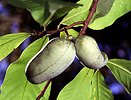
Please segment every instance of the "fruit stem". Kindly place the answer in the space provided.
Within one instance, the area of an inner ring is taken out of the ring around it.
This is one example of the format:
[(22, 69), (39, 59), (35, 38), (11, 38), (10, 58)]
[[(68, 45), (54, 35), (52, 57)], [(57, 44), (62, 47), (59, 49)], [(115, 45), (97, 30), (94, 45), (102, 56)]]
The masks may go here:
[(93, 16), (94, 12), (95, 13), (98, 1), (99, 0), (93, 0), (89, 13), (84, 23), (84, 26), (80, 32), (79, 36), (80, 35), (85, 35), (86, 30), (90, 21)]
[(41, 91), (36, 100), (40, 100), (41, 96), (42, 98), (44, 94), (51, 81), (52, 80), (48, 80), (42, 91)]

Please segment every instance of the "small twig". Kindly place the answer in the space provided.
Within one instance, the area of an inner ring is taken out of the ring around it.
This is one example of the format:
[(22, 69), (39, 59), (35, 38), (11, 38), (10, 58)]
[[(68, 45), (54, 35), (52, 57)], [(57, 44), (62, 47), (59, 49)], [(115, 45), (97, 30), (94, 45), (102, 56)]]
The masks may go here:
[(46, 33), (48, 33), (52, 34), (64, 31), (65, 28), (66, 30), (71, 28), (76, 25), (80, 24), (84, 24), (84, 21), (78, 21), (80, 22), (76, 22), (70, 25), (58, 30), (52, 31), (46, 31)]
[(98, 1), (99, 0), (93, 0), (93, 2), (90, 9), (89, 13), (85, 21), (84, 26), (81, 31), (79, 35), (84, 35), (88, 26), (88, 25), (90, 21), (93, 16), (94, 12), (95, 13)]
[(64, 31), (66, 28), (66, 30), (71, 28), (76, 25), (80, 24), (84, 24), (84, 21), (78, 21), (80, 22), (76, 22), (70, 25), (65, 27), (58, 30), (50, 31), (46, 31), (42, 32), (34, 31), (34, 33), (39, 35), (50, 34), (58, 33)]
[(41, 96), (42, 98), (47, 88), (51, 81), (52, 80), (48, 80), (42, 91), (41, 91), (36, 100), (40, 100)]
[(98, 2), (98, 0), (93, 0), (93, 2), (90, 9), (89, 13), (85, 21), (82, 21), (76, 22), (68, 26), (62, 28), (58, 30), (50, 31), (39, 32), (35, 31), (35, 34), (42, 35), (47, 34), (51, 34), (58, 33), (64, 31), (65, 31), (65, 28), (67, 30), (71, 28), (76, 25), (80, 24), (84, 24), (84, 26), (80, 32), (79, 36), (80, 35), (84, 35), (88, 26), (88, 25), (90, 21), (93, 16), (94, 12), (95, 14), (97, 4)]

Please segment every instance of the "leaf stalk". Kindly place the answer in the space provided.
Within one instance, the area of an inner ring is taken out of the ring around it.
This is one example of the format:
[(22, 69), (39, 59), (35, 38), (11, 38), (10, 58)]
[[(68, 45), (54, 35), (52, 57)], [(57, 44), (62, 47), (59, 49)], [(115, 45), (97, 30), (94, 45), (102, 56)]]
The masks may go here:
[(36, 100), (40, 100), (41, 96), (42, 98), (44, 94), (51, 81), (52, 80), (48, 80), (42, 91), (40, 93), (36, 99)]

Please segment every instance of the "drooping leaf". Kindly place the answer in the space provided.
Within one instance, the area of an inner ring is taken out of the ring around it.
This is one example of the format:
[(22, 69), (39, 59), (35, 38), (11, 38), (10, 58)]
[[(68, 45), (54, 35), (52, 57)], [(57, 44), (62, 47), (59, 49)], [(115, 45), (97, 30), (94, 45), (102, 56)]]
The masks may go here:
[(2, 36), (0, 36), (0, 60), (1, 60), (9, 54), (15, 49), (27, 38), (32, 34), (30, 33), (13, 33), (15, 34), (10, 34)]
[[(48, 40), (48, 37), (44, 37), (42, 38), (37, 40), (24, 50), (18, 61), (11, 64), (7, 70), (6, 75), (4, 81), (2, 85), (0, 97), (1, 100), (36, 100), (37, 97), (43, 88), (46, 83), (46, 82), (43, 83), (38, 85), (32, 84), (27, 80), (25, 73), (25, 69), (26, 65), (31, 58), (39, 51)], [(43, 98), (43, 100), (48, 100), (50, 92), (51, 87), (50, 85), (47, 89)]]
[[(111, 25), (112, 24), (113, 24), (116, 19), (117, 19), (131, 10), (131, 5), (130, 7), (131, 3), (131, 0), (114, 0), (113, 4), (110, 10), (105, 16), (97, 18), (98, 19), (95, 19), (93, 23), (89, 25), (89, 28), (96, 30), (99, 30)], [(105, 2), (107, 2), (107, 0), (102, 0)], [(100, 7), (103, 9), (105, 9), (105, 7)], [(97, 17), (102, 14), (100, 13)], [(98, 10), (101, 12), (103, 10)]]
[(113, 96), (111, 91), (107, 86), (105, 82), (104, 78), (100, 72), (101, 71), (96, 71), (94, 77), (93, 75), (91, 90), (91, 96), (90, 100), (105, 100), (103, 99), (109, 100), (113, 100), (114, 97)]
[(69, 11), (73, 8), (75, 8), (79, 6), (80, 5), (78, 5), (71, 3), (66, 2), (59, 0), (8, 0), (9, 3), (17, 7), (19, 7), (27, 9), (30, 11), (34, 19), (38, 22), (44, 26), (45, 26), (52, 20), (58, 19), (59, 18)]
[(107, 65), (107, 66), (111, 71), (117, 80), (126, 88), (127, 92), (131, 94), (131, 61), (122, 59), (111, 59), (111, 61), (110, 59), (106, 65)]
[(66, 15), (60, 24), (69, 25), (79, 21), (84, 21), (86, 18), (89, 12), (89, 10), (91, 6), (93, 0), (81, 0), (76, 3), (78, 4), (82, 4), (83, 6), (73, 9)]
[(94, 71), (93, 69), (89, 69), (85, 67), (85, 68), (82, 69), (76, 77), (76, 78), (66, 85), (61, 91), (58, 96), (57, 100), (89, 100), (91, 91), (91, 82)]
[[(67, 31), (69, 35), (72, 35), (73, 37), (77, 37), (79, 33), (73, 29), (68, 29)], [(60, 32), (60, 36), (61, 38), (65, 38), (66, 36), (65, 32), (63, 31), (64, 32)]]

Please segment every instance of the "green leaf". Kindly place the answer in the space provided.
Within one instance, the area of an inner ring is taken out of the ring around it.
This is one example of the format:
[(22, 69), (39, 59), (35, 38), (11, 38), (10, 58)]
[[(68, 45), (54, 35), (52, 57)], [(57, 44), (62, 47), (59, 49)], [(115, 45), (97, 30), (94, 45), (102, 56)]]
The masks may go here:
[(96, 71), (94, 76), (92, 80), (91, 92), (91, 96), (90, 100), (105, 100), (106, 97), (106, 100), (113, 100), (114, 97), (113, 96), (111, 91), (107, 86), (105, 82), (104, 78), (100, 72), (99, 70), (97, 71)]
[[(89, 11), (90, 8), (93, 0), (81, 0), (76, 4), (83, 4), (83, 6), (75, 9), (72, 9), (63, 20), (61, 23), (62, 24), (64, 24), (69, 25), (75, 23), (73, 22), (83, 21), (87, 18)], [(93, 17), (92, 21), (96, 19), (97, 18), (101, 17), (107, 14), (110, 10), (113, 4), (114, 0), (98, 0), (97, 8), (96, 9), (96, 13), (94, 15), (94, 19)], [(82, 25), (78, 25), (76, 26), (80, 26)]]
[[(131, 10), (131, 0), (99, 0), (97, 5), (96, 12), (97, 13), (94, 13), (93, 17), (90, 22), (88, 26), (90, 28), (95, 30), (99, 30), (111, 25), (115, 22), (114, 21), (123, 15), (127, 13)], [(91, 6), (93, 0), (81, 0), (76, 4), (83, 4), (83, 6), (75, 9), (72, 9), (65, 17), (60, 24), (69, 25), (75, 23), (73, 22), (84, 21), (86, 19), (89, 13), (89, 10)], [(80, 25), (75, 25), (78, 26), (83, 26), (82, 24)]]
[[(78, 32), (73, 29), (68, 29), (67, 31), (69, 35), (73, 35), (71, 36), (76, 37), (80, 34)], [(65, 32), (63, 30), (61, 33), (60, 31), (60, 36), (61, 38), (65, 38), (66, 36)]]
[[(104, 78), (98, 69), (98, 71), (92, 70), (94, 69), (89, 69), (85, 67), (85, 68), (82, 69), (79, 73), (74, 80), (73, 80), (62, 89), (58, 96), (57, 100), (104, 100), (106, 97), (106, 100), (113, 100), (113, 96), (111, 91), (107, 86), (105, 82)], [(95, 74), (93, 73), (95, 72)]]
[[(37, 40), (27, 47), (22, 54), (17, 62), (12, 63), (7, 70), (6, 75), (4, 81), (2, 85), (0, 99), (7, 100), (35, 100), (36, 98), (39, 94), (43, 88), (46, 83), (46, 82), (43, 83), (38, 85), (32, 84), (27, 80), (25, 73), (25, 69), (26, 65), (31, 58), (39, 51), (48, 40), (50, 38), (44, 37), (42, 38), (41, 38)], [(50, 92), (51, 86), (51, 84), (47, 89), (43, 98), (43, 100), (48, 100)]]
[(65, 14), (73, 8), (75, 8), (79, 6), (80, 5), (78, 5), (71, 3), (66, 2), (59, 0), (8, 0), (9, 3), (17, 7), (25, 8), (29, 10), (31, 13), (34, 19), (38, 22), (44, 26), (46, 26), (50, 21), (55, 20), (59, 18)]
[(100, 17), (102, 17), (109, 13), (109, 11), (110, 11), (113, 4), (114, 0), (98, 0), (98, 5), (97, 3), (96, 11), (93, 16), (95, 16), (91, 19), (90, 24), (96, 19)]
[(76, 8), (72, 9), (64, 18), (60, 24), (69, 25), (70, 25), (76, 22), (80, 21), (84, 21), (86, 18), (89, 12), (89, 10), (91, 6), (93, 0), (79, 0), (81, 1), (77, 2), (77, 4), (82, 4), (83, 6)]
[[(117, 19), (131, 10), (131, 5), (130, 7), (131, 3), (131, 0), (115, 0), (113, 3), (113, 4), (109, 12), (107, 10), (108, 13), (106, 15), (104, 14), (106, 16), (100, 17), (94, 20), (94, 22), (87, 26), (90, 28), (95, 30), (99, 30), (111, 25), (112, 24), (113, 24), (116, 19)], [(102, 9), (99, 10), (99, 12), (102, 12), (104, 11), (102, 10), (103, 8), (105, 11), (106, 7), (101, 7)], [(103, 14), (99, 13), (97, 17), (102, 15)], [(107, 0), (103, 0), (103, 1), (107, 3)], [(111, 3), (113, 0), (110, 0)], [(101, 4), (100, 6), (102, 6)]]
[(98, 14), (95, 16), (96, 18), (101, 17), (107, 14), (110, 10), (113, 4), (113, 2), (116, 0), (99, 0), (97, 6), (96, 10)]
[(88, 100), (90, 98), (91, 88), (91, 81), (94, 71), (93, 69), (89, 69), (85, 67), (86, 68), (83, 68), (75, 78), (74, 80), (73, 80), (64, 87), (59, 94), (57, 100)]
[(0, 60), (1, 60), (9, 54), (15, 49), (27, 38), (32, 34), (30, 33), (13, 33), (15, 34), (10, 34), (2, 36), (0, 36)]
[(111, 61), (110, 59), (106, 65), (107, 65), (107, 66), (111, 71), (118, 81), (126, 88), (127, 92), (131, 94), (131, 61), (122, 59), (111, 59)]

